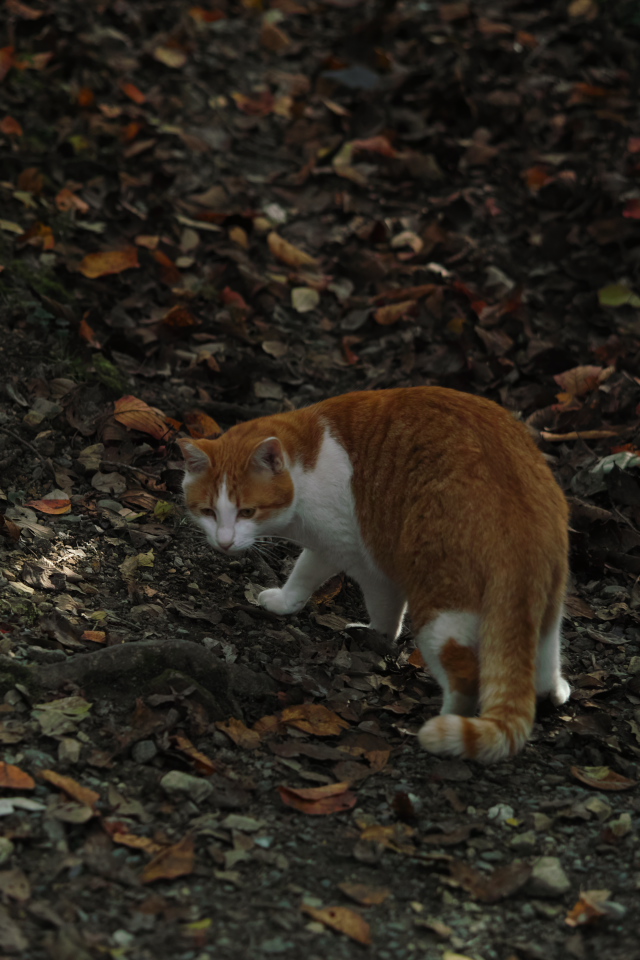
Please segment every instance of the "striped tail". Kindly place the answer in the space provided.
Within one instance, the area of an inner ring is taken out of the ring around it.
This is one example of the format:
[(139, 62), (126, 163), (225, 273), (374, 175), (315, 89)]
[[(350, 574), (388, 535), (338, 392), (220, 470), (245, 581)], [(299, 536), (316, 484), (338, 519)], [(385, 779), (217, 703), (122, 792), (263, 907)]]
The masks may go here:
[(480, 666), (479, 690), (480, 694), (480, 717), (472, 718), (449, 714), (440, 715), (425, 723), (417, 735), (421, 745), (431, 753), (452, 755), (492, 763), (513, 755), (523, 748), (532, 730), (536, 706), (535, 672), (539, 630), (539, 619), (532, 617), (530, 602), (513, 604), (510, 610), (505, 602), (508, 592), (494, 603), (489, 603), (481, 621), (479, 654)]

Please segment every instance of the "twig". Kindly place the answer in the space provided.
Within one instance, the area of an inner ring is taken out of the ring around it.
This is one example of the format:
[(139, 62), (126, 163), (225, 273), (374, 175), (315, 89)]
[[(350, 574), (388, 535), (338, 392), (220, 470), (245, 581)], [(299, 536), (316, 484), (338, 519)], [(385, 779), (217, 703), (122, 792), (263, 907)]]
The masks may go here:
[(57, 482), (54, 465), (39, 452), (33, 444), (19, 435), (9, 428), (0, 424), (0, 430), (4, 432), (23, 445), (32, 451), (36, 456), (45, 466), (55, 481)]
[(154, 474), (142, 468), (132, 465), (125, 464), (117, 461), (107, 460), (101, 459), (101, 465), (109, 467), (113, 467), (126, 472), (135, 472), (140, 473), (149, 478), (157, 481), (159, 478), (157, 474)]

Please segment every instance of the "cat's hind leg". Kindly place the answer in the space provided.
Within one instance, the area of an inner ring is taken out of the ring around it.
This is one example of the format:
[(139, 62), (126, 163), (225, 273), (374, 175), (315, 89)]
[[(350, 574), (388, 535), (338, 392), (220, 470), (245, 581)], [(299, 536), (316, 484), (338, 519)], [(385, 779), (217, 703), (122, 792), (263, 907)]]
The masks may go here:
[(304, 549), (298, 558), (290, 575), (282, 588), (273, 588), (262, 591), (258, 596), (258, 602), (271, 612), (283, 615), (297, 613), (303, 608), (316, 589), (329, 578), (339, 572), (334, 561), (328, 559), (320, 554), (308, 549)]
[(370, 619), (370, 624), (349, 624), (349, 626), (359, 626), (368, 627), (394, 640), (400, 633), (406, 608), (406, 598), (395, 584), (383, 575), (373, 576), (368, 572), (364, 575), (359, 571), (351, 574), (358, 582), (363, 592), (365, 603)]
[(477, 615), (461, 611), (448, 611), (439, 614), (419, 631), (416, 643), (431, 672), (442, 688), (443, 694), (442, 714), (456, 714), (462, 716), (472, 716), (476, 713), (478, 700), (479, 666), (477, 653), (478, 641), (479, 619)]
[(561, 647), (561, 629), (562, 615), (559, 615), (548, 632), (541, 636), (538, 650), (536, 668), (536, 693), (538, 697), (548, 696), (554, 706), (559, 706), (569, 698), (572, 689), (562, 676), (560, 651)]

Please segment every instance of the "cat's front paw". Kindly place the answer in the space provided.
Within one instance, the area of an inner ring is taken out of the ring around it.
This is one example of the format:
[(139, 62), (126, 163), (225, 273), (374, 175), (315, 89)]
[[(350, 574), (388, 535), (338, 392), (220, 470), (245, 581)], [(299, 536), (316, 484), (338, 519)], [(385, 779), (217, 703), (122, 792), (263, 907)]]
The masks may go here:
[(280, 588), (273, 588), (262, 591), (258, 596), (258, 601), (261, 606), (273, 613), (281, 615), (293, 614), (296, 613), (304, 607), (306, 599), (291, 602), (291, 598), (286, 596), (285, 591)]

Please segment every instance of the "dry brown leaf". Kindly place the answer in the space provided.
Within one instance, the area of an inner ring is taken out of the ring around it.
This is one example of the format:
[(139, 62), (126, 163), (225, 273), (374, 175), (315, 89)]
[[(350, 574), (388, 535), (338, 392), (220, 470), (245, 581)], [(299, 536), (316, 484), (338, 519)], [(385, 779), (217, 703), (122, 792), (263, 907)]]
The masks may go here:
[(136, 85), (130, 82), (123, 82), (120, 87), (123, 93), (127, 96), (134, 102), (139, 105), (140, 105), (146, 102), (146, 96)]
[(71, 509), (71, 501), (68, 499), (42, 499), (25, 502), (25, 506), (30, 507), (40, 512), (55, 515), (59, 515), (69, 513)]
[(603, 917), (608, 915), (608, 911), (604, 907), (611, 894), (610, 890), (596, 890), (582, 891), (578, 901), (565, 918), (565, 923), (571, 927), (575, 927), (593, 923)]
[(90, 208), (88, 204), (68, 188), (65, 187), (59, 191), (55, 198), (55, 202), (58, 209), (65, 212), (73, 209), (81, 213), (87, 213)]
[(12, 135), (19, 136), (23, 136), (23, 129), (21, 125), (14, 117), (7, 114), (0, 123), (0, 132), (8, 136)]
[(360, 840), (376, 843), (402, 854), (413, 855), (416, 850), (415, 845), (408, 840), (415, 835), (415, 830), (407, 824), (398, 822), (390, 825), (372, 824), (364, 827), (360, 835)]
[(282, 785), (277, 788), (283, 803), (309, 815), (326, 815), (351, 809), (355, 806), (357, 799), (356, 794), (349, 789), (350, 784), (345, 781), (316, 788), (293, 788)]
[(195, 439), (210, 438), (218, 437), (222, 433), (222, 429), (214, 419), (204, 412), (199, 410), (194, 410), (187, 412), (184, 416), (185, 424), (191, 437)]
[(372, 943), (369, 924), (360, 914), (346, 907), (337, 906), (322, 908), (316, 908), (302, 903), (301, 910), (314, 919), (364, 945), (368, 945)]
[(93, 790), (83, 786), (72, 778), (60, 774), (52, 770), (45, 769), (38, 772), (40, 777), (60, 789), (70, 797), (80, 803), (95, 810), (95, 806), (100, 799), (100, 794)]
[(161, 46), (154, 48), (153, 55), (156, 60), (173, 69), (179, 69), (187, 63), (187, 56), (184, 50), (177, 47)]
[(196, 748), (192, 742), (187, 737), (179, 733), (173, 736), (173, 739), (179, 749), (189, 757), (193, 762), (197, 770), (205, 774), (210, 775), (218, 771), (219, 767), (202, 752)]
[(241, 721), (235, 718), (230, 718), (229, 720), (216, 722), (216, 727), (226, 734), (235, 743), (244, 749), (254, 750), (260, 745), (261, 735), (254, 729), (250, 729)]
[(274, 230), (268, 236), (268, 243), (272, 254), (283, 262), (292, 267), (298, 268), (305, 266), (317, 268), (319, 264), (316, 259), (278, 235)]
[(442, 289), (438, 284), (431, 283), (418, 286), (386, 290), (370, 298), (370, 302), (375, 303), (379, 303), (401, 301), (413, 301), (429, 295), (437, 289)]
[(510, 896), (519, 890), (527, 881), (531, 874), (531, 865), (518, 861), (499, 867), (488, 875), (482, 874), (463, 861), (453, 861), (450, 865), (450, 869), (453, 879), (476, 899), (486, 903), (493, 903)]
[(365, 884), (346, 881), (338, 884), (338, 888), (347, 896), (351, 899), (360, 904), (366, 906), (378, 905), (384, 902), (391, 894), (391, 890), (386, 887), (376, 887)]
[(350, 724), (322, 704), (303, 704), (285, 708), (281, 713), (281, 718), (284, 723), (295, 727), (306, 732), (321, 736), (337, 736)]
[(20, 790), (30, 790), (35, 789), (36, 783), (30, 775), (16, 766), (0, 761), (0, 788)]
[(559, 395), (558, 399), (571, 399), (583, 396), (592, 391), (611, 376), (614, 368), (605, 368), (593, 365), (581, 365), (563, 372), (554, 376), (554, 380), (561, 388), (566, 397)]
[(416, 300), (408, 300), (397, 303), (393, 303), (386, 306), (380, 307), (374, 312), (374, 318), (379, 325), (390, 325), (395, 323), (407, 316), (415, 313), (417, 305)]
[(21, 535), (21, 528), (11, 520), (7, 518), (4, 514), (0, 514), (0, 534), (17, 543)]
[(286, 734), (286, 728), (279, 715), (266, 715), (258, 720), (252, 727), (259, 735), (262, 739), (278, 735)]
[(106, 633), (102, 631), (85, 630), (82, 634), (80, 638), (88, 641), (98, 643), (102, 643), (106, 642)]
[(606, 766), (596, 767), (585, 767), (571, 766), (571, 774), (578, 780), (586, 785), (596, 789), (607, 791), (619, 791), (631, 789), (637, 785), (637, 781), (629, 779), (617, 773)]
[(151, 407), (143, 401), (131, 395), (120, 398), (114, 403), (114, 416), (117, 421), (130, 429), (134, 429), (149, 434), (159, 440), (165, 439), (171, 430), (161, 410)]
[(424, 659), (419, 649), (416, 647), (408, 659), (408, 663), (418, 669), (423, 669), (426, 665)]
[[(112, 840), (116, 843), (135, 849), (142, 850), (151, 855), (159, 854), (166, 848), (149, 838), (133, 834), (117, 831), (111, 834)], [(108, 828), (108, 824), (104, 825)]]
[(155, 249), (152, 253), (153, 258), (161, 266), (161, 276), (162, 282), (171, 287), (180, 282), (182, 278), (182, 274), (170, 257), (161, 250)]
[(342, 590), (344, 583), (344, 574), (337, 574), (324, 583), (313, 595), (312, 600), (318, 604), (326, 604), (333, 600)]
[(167, 312), (161, 320), (164, 326), (175, 329), (190, 327), (199, 325), (200, 321), (196, 319), (186, 307), (180, 305), (176, 305)]
[(113, 274), (117, 274), (129, 269), (139, 267), (138, 253), (136, 247), (128, 247), (121, 250), (114, 250), (87, 254), (81, 262), (78, 269), (86, 277), (92, 279)]
[(163, 850), (146, 866), (140, 877), (141, 883), (149, 883), (164, 879), (172, 879), (192, 873), (195, 861), (195, 847), (193, 835), (187, 835), (179, 842)]

